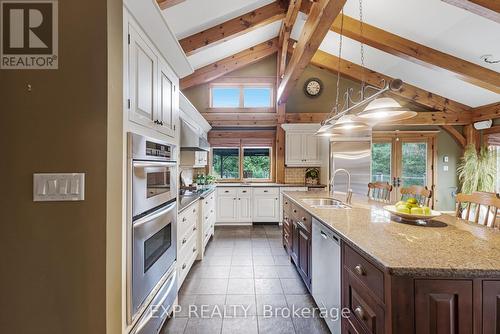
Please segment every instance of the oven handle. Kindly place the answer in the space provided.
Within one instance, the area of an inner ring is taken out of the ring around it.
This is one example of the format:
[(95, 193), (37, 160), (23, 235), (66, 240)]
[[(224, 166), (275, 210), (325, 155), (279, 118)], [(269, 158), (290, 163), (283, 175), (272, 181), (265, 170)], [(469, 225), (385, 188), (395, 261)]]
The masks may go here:
[(145, 161), (133, 161), (133, 167), (135, 168), (139, 168), (158, 167), (175, 167), (177, 163), (173, 162), (165, 162), (153, 161), (149, 162)]
[(133, 223), (133, 227), (136, 228), (144, 224), (145, 223), (155, 219), (161, 216), (174, 209), (175, 207), (176, 202), (173, 202), (160, 210), (152, 213), (139, 219)]

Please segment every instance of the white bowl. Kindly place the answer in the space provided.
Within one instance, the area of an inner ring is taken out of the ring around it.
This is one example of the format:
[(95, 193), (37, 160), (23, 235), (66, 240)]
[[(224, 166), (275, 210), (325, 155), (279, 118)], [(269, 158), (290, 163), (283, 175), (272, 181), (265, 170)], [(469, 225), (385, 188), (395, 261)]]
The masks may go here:
[(405, 220), (414, 221), (422, 220), (425, 221), (433, 219), (440, 216), (441, 214), (440, 212), (432, 210), (431, 211), (430, 215), (409, 214), (400, 212), (397, 211), (395, 206), (393, 205), (388, 205), (383, 207), (384, 209), (392, 214), (401, 218)]

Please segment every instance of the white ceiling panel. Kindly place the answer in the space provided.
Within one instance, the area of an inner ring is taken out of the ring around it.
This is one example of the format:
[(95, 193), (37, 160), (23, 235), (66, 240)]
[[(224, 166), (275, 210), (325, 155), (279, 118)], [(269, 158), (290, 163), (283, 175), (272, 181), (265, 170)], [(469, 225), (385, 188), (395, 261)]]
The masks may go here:
[[(500, 101), (500, 95), (481, 88), (457, 79), (453, 76), (445, 71), (438, 71), (400, 58), (365, 45), (365, 66), (368, 68), (394, 78), (399, 78), (408, 83), (431, 92), (451, 99), (473, 107), (495, 102)], [(343, 39), (342, 58), (360, 65), (360, 43), (345, 37)], [(339, 35), (333, 32), (329, 32), (322, 43), (320, 49), (331, 54), (338, 55)]]
[(187, 58), (195, 70), (196, 69), (215, 62), (222, 59), (244, 50), (253, 46), (271, 39), (278, 35), (282, 20), (280, 20), (259, 28), (258, 28), (250, 32), (232, 39), (226, 42), (220, 43), (214, 46), (206, 48)]
[[(500, 24), (439, 0), (363, 0), (363, 14), (365, 22), (405, 38), (493, 70), (500, 72), (500, 64), (488, 64), (481, 60), (482, 55), (491, 54), (496, 59), (500, 59)], [(359, 0), (348, 0), (344, 9), (345, 14), (359, 20)]]
[(187, 0), (179, 4), (169, 8), (163, 11), (165, 17), (170, 27), (179, 39), (186, 37), (226, 21), (273, 2), (275, 0)]

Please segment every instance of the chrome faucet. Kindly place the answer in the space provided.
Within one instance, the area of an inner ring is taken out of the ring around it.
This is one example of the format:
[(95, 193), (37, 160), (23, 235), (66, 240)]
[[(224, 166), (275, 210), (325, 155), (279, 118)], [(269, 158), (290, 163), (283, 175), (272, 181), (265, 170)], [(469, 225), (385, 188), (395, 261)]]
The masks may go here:
[(348, 179), (347, 184), (346, 198), (346, 202), (347, 204), (351, 204), (352, 197), (351, 180), (351, 175), (349, 171), (345, 169), (341, 168), (340, 169), (336, 169), (333, 173), (330, 182), (330, 196), (332, 196), (333, 198), (334, 192), (334, 184), (335, 176), (336, 176), (338, 172), (343, 172), (347, 175)]

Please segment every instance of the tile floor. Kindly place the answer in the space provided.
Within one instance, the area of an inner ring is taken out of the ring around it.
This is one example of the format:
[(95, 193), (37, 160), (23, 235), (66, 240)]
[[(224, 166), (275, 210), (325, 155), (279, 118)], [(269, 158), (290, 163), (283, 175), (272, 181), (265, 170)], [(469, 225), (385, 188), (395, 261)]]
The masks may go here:
[(235, 333), (240, 334), (255, 333), (290, 334), (294, 333), (301, 334), (329, 333), (324, 320), (318, 317), (306, 317), (289, 314), (284, 308), (288, 310), (316, 307), (312, 299), (281, 244), (281, 229), (276, 225), (257, 225), (241, 227), (216, 227), (214, 238), (208, 244), (204, 260), (195, 263), (179, 291), (179, 301), (180, 307), (166, 324), (160, 334), (195, 333), (209, 334), (216, 333)]

